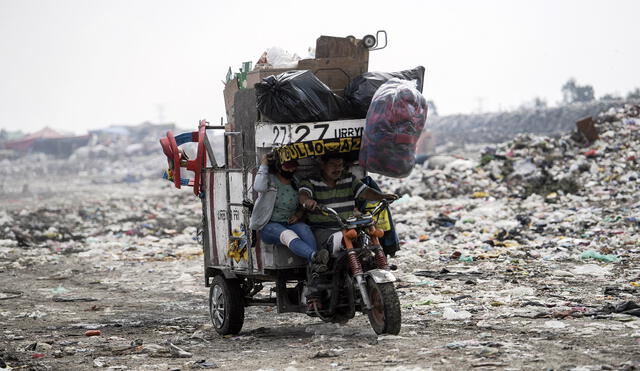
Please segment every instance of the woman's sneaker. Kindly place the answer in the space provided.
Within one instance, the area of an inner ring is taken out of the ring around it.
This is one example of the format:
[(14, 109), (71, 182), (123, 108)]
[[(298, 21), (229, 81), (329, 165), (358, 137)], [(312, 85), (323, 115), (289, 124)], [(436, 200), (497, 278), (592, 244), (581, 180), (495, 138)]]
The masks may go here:
[(327, 264), (329, 260), (329, 253), (326, 249), (321, 249), (316, 252), (313, 257), (311, 262), (312, 272), (318, 273), (322, 273), (328, 270)]

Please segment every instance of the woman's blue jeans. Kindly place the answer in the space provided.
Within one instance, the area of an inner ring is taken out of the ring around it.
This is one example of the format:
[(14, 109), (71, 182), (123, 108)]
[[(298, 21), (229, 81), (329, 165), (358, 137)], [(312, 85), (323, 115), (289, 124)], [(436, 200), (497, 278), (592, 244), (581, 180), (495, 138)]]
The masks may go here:
[(316, 250), (316, 241), (313, 233), (307, 224), (299, 222), (300, 223), (291, 224), (276, 222), (269, 222), (261, 231), (261, 238), (264, 242), (272, 244), (282, 243), (281, 240), (281, 234), (287, 230), (293, 231), (298, 237), (292, 240), (287, 247), (295, 254), (311, 261)]

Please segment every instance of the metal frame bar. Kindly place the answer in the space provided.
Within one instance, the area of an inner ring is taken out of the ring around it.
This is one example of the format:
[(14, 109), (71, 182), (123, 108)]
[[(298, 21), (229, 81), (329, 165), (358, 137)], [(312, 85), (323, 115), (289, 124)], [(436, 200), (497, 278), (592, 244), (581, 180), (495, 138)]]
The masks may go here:
[[(249, 216), (242, 203), (231, 203), (230, 173), (240, 173), (242, 177), (242, 200), (247, 199), (248, 189), (247, 179), (248, 177), (248, 170), (245, 165), (245, 159), (244, 136), (242, 132), (224, 132), (225, 165), (226, 169), (224, 169), (226, 185), (227, 215), (227, 219), (228, 235), (230, 240), (238, 239), (239, 241), (242, 237), (236, 238), (233, 237), (231, 206), (238, 206), (242, 207), (242, 223), (245, 228), (244, 234), (247, 241), (248, 265), (248, 269), (250, 273), (255, 273), (255, 269), (253, 256), (251, 234), (249, 227)], [(235, 136), (240, 138), (240, 152), (238, 156), (234, 156), (233, 160), (240, 158), (240, 168), (230, 168), (232, 161), (228, 161), (228, 155), (229, 137)], [(235, 272), (233, 260), (231, 263), (231, 270)]]

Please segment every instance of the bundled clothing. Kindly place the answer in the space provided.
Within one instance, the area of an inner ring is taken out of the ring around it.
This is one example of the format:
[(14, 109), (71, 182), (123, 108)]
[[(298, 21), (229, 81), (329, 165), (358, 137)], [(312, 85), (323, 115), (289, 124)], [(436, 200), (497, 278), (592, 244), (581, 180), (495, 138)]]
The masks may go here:
[(368, 171), (391, 177), (406, 177), (411, 173), (416, 161), (415, 156), (416, 144), (423, 130), (426, 121), (427, 113), (426, 100), (411, 82), (395, 79), (391, 79), (382, 85), (376, 92), (368, 109), (359, 157), (359, 164)]

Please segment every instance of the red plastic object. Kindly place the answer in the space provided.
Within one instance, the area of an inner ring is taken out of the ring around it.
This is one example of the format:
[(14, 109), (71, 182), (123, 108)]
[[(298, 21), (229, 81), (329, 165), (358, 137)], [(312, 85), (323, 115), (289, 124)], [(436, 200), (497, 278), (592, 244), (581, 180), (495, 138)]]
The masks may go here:
[(198, 196), (200, 192), (201, 174), (202, 171), (206, 165), (205, 146), (204, 144), (206, 127), (207, 122), (204, 120), (200, 120), (199, 125), (199, 129), (197, 133), (192, 133), (192, 140), (198, 142), (197, 152), (196, 159), (187, 161), (187, 170), (193, 171), (195, 175), (193, 185), (194, 194)]
[(590, 158), (596, 157), (598, 154), (597, 150), (593, 149), (591, 149), (587, 151), (583, 154), (587, 157)]
[(180, 173), (180, 154), (172, 131), (168, 131), (165, 138), (161, 138), (160, 141), (163, 151), (167, 157), (173, 164), (172, 175), (174, 184), (177, 189), (181, 188)]
[[(191, 133), (191, 140), (187, 142), (198, 142), (197, 153), (195, 160), (187, 160), (186, 169), (194, 172), (194, 180), (189, 182), (188, 186), (193, 186), (194, 194), (198, 196), (200, 192), (201, 174), (202, 170), (206, 165), (205, 146), (204, 142), (206, 133), (207, 120), (200, 120), (198, 131)], [(168, 131), (165, 138), (161, 138), (160, 141), (163, 151), (167, 157), (173, 164), (172, 175), (174, 184), (176, 188), (180, 189), (182, 184), (181, 173), (181, 155), (175, 138), (172, 132)]]

